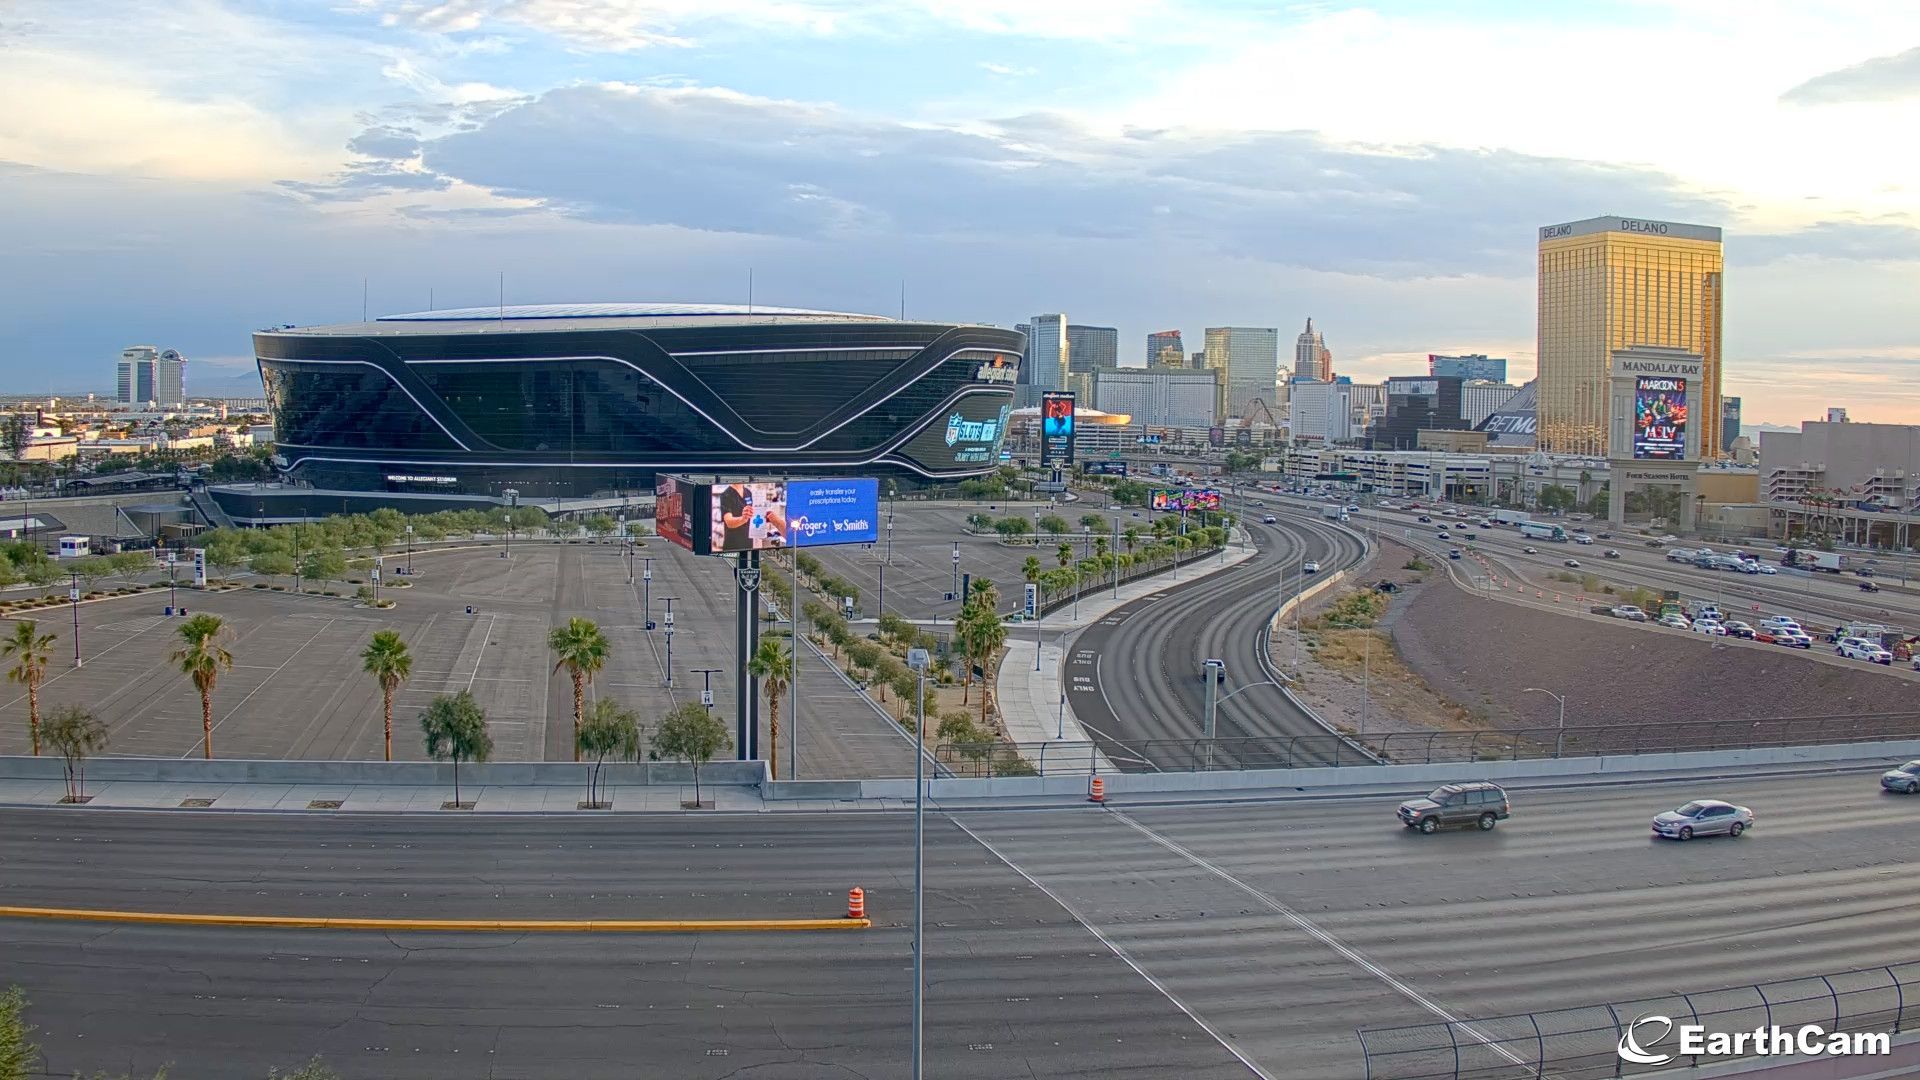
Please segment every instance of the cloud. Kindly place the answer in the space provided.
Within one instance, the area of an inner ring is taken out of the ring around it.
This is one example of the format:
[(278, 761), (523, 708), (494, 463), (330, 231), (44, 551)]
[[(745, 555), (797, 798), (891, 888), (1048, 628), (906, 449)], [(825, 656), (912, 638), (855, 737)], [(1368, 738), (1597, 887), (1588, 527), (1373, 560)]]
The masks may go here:
[(1897, 221), (1821, 221), (1788, 233), (1730, 237), (1729, 245), (1743, 261), (1761, 263), (1796, 257), (1842, 259), (1864, 261), (1920, 261), (1920, 228)]
[(1871, 58), (1849, 66), (1813, 77), (1786, 91), (1779, 99), (1783, 104), (1812, 106), (1869, 102), (1886, 102), (1920, 97), (1920, 46), (1896, 54)]
[[(1527, 272), (1534, 226), (1624, 204), (1650, 215), (1722, 220), (1727, 206), (1653, 170), (1492, 151), (1334, 144), (1310, 132), (1221, 133), (1176, 129), (1094, 131), (1068, 117), (1035, 112), (957, 128), (861, 117), (832, 107), (698, 88), (596, 84), (558, 88), (419, 143), (424, 172), (512, 199), (536, 201), (578, 220), (800, 239), (855, 235), (918, 238), (1024, 234), (1074, 241), (1179, 244), (1270, 263), (1389, 277)], [(421, 179), (367, 166), (344, 173), (331, 196), (318, 185), (298, 189), (315, 197), (343, 198)], [(392, 136), (370, 132), (364, 138), (379, 145)]]
[(366, 157), (396, 160), (408, 160), (417, 156), (419, 151), (419, 139), (415, 132), (394, 127), (376, 126), (360, 133), (348, 141), (347, 147), (355, 153)]

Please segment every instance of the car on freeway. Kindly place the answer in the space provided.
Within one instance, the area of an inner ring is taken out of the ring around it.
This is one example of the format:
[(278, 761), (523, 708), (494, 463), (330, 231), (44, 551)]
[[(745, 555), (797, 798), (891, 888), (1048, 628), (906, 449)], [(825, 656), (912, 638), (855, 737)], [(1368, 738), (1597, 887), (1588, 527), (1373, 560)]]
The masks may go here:
[(1277, 523), (1277, 518), (1273, 515), (1265, 515), (1262, 519), (1263, 524), (1273, 525)]
[(1451, 534), (1447, 528), (1443, 526), (1436, 531), (1436, 539), (1446, 540), (1451, 539)]
[(1794, 648), (1811, 649), (1813, 644), (1812, 638), (1803, 632), (1795, 630), (1782, 630), (1774, 630), (1771, 635), (1773, 643)]
[(1431, 523), (1433, 519), (1428, 515), (1422, 514), (1417, 519), (1419, 523)]
[(1656, 548), (1662, 546), (1662, 541), (1657, 538), (1650, 538), (1644, 542), (1644, 546), (1651, 548)]
[(1661, 615), (1655, 621), (1657, 625), (1684, 630), (1690, 628), (1690, 624), (1685, 617), (1677, 613), (1670, 612)]
[(1836, 653), (1843, 657), (1887, 665), (1891, 665), (1892, 654), (1876, 642), (1860, 637), (1847, 637), (1839, 640), (1835, 646)]
[(1580, 568), (1580, 563), (1574, 559), (1563, 560), (1563, 565), (1570, 568)]
[(1448, 558), (1451, 560), (1458, 560), (1462, 558), (1462, 554), (1459, 548), (1450, 548), (1448, 554)]
[(1854, 576), (1865, 578), (1873, 577), (1875, 572), (1871, 567), (1862, 566), (1855, 569), (1853, 572)]
[(1881, 591), (1880, 586), (1869, 580), (1859, 582), (1859, 587), (1861, 591), (1871, 593), (1877, 593)]
[(1405, 826), (1429, 834), (1444, 826), (1473, 824), (1483, 831), (1493, 830), (1497, 821), (1510, 817), (1510, 801), (1505, 791), (1497, 785), (1486, 781), (1446, 783), (1424, 797), (1407, 800), (1398, 806), (1397, 815)]
[(1755, 631), (1752, 626), (1742, 621), (1734, 620), (1723, 623), (1728, 635), (1749, 639), (1755, 637)]
[(1571, 538), (1575, 544), (1590, 545), (1594, 543), (1594, 539), (1591, 535), (1584, 533), (1575, 533)]
[(1649, 615), (1636, 605), (1621, 605), (1612, 608), (1609, 613), (1614, 617), (1630, 621), (1641, 622), (1649, 622)]
[(1318, 562), (1310, 560), (1303, 563), (1301, 568), (1303, 573), (1317, 573), (1320, 569)]
[(1880, 783), (1883, 789), (1908, 794), (1920, 793), (1920, 759), (1915, 759), (1882, 774)]
[(1459, 535), (1464, 539), (1471, 541), (1477, 539), (1477, 533), (1473, 532), (1463, 532)]
[(1714, 636), (1727, 636), (1728, 632), (1722, 623), (1708, 619), (1700, 619), (1695, 621), (1690, 629), (1696, 633)]
[(1537, 548), (1532, 546), (1523, 547), (1522, 553), (1531, 555), (1539, 553)]
[(1597, 538), (1604, 540), (1613, 538), (1613, 534), (1609, 532), (1603, 531), (1597, 534)]
[(1668, 551), (1666, 557), (1668, 561), (1679, 563), (1690, 563), (1695, 559), (1695, 554), (1691, 549), (1676, 548)]
[(1801, 629), (1800, 624), (1794, 619), (1787, 616), (1771, 616), (1762, 620), (1759, 625), (1760, 629), (1770, 632), (1782, 629), (1797, 631)]
[(1772, 576), (1778, 574), (1778, 570), (1773, 566), (1769, 564), (1759, 564), (1757, 572), (1762, 575)]
[(1621, 559), (1622, 555), (1617, 549), (1608, 548), (1603, 551), (1603, 557), (1607, 559)]
[(1693, 800), (1674, 810), (1663, 812), (1652, 819), (1652, 832), (1656, 836), (1684, 841), (1698, 836), (1725, 835), (1736, 838), (1755, 824), (1753, 810), (1718, 800)]

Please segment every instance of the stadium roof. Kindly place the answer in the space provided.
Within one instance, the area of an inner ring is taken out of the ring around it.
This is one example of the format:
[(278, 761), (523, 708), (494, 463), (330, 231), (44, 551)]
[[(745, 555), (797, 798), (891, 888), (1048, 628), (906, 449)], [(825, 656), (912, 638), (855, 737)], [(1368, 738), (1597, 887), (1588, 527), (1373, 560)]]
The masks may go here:
[[(661, 303), (640, 302), (531, 305), (441, 309), (383, 316), (364, 322), (299, 327), (288, 325), (265, 328), (263, 334), (382, 336), (515, 332), (520, 333), (617, 329), (644, 330), (712, 326), (896, 323), (893, 319), (878, 315), (753, 305)], [(934, 320), (931, 325), (954, 325)]]
[(637, 303), (584, 303), (445, 309), (380, 316), (378, 322), (421, 321), (503, 321), (605, 318), (679, 318), (704, 316), (753, 318), (776, 316), (823, 316), (839, 319), (867, 321), (888, 321), (880, 316), (796, 308), (732, 305), (641, 302)]

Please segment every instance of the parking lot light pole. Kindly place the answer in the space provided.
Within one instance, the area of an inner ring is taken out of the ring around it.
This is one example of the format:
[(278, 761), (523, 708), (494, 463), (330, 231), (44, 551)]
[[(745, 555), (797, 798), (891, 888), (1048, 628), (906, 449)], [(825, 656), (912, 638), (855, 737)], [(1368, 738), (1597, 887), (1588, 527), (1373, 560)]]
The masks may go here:
[(642, 626), (649, 628), (651, 623), (650, 591), (653, 574), (651, 565), (653, 557), (643, 557), (644, 564), (643, 575), (643, 619)]
[(80, 597), (80, 591), (77, 572), (72, 574), (70, 585), (70, 599), (73, 611), (74, 647), (74, 667), (79, 669), (83, 664), (81, 650), (80, 627), (78, 615), (78, 601)]
[(664, 631), (666, 642), (665, 687), (671, 689), (673, 685), (672, 660), (672, 643), (674, 631), (672, 604), (678, 597), (665, 597), (666, 610), (664, 620)]
[(413, 568), (411, 560), (411, 539), (414, 529), (412, 524), (406, 524), (405, 529), (406, 559), (406, 573), (410, 578), (413, 573)]
[(1556, 759), (1560, 758), (1563, 754), (1566, 716), (1565, 715), (1566, 701), (1564, 696), (1541, 688), (1530, 687), (1524, 688), (1522, 692), (1537, 692), (1545, 694), (1555, 699), (1559, 706), (1558, 726), (1555, 755)]
[(724, 669), (690, 669), (695, 673), (702, 674), (704, 683), (701, 695), (701, 703), (710, 714), (713, 707), (713, 696), (711, 688), (711, 675), (723, 671)]

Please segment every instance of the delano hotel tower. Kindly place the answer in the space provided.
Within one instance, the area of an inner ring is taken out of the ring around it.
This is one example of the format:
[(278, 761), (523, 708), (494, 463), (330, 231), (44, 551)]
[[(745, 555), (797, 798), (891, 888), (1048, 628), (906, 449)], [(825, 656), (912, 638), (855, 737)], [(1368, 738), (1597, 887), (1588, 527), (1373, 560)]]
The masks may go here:
[(1704, 449), (1720, 447), (1723, 267), (1721, 230), (1717, 227), (1616, 217), (1601, 217), (1540, 228), (1538, 275), (1538, 447), (1551, 453), (1606, 455), (1608, 451), (1608, 385), (1610, 358), (1614, 351), (1640, 345), (1675, 347), (1703, 357), (1702, 385), (1691, 392)]

